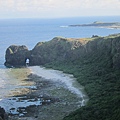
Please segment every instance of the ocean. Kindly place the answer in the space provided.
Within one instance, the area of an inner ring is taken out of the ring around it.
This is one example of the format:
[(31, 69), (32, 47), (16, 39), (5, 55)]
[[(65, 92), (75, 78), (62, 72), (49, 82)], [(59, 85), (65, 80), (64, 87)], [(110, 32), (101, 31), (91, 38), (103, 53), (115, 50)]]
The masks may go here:
[(50, 40), (55, 37), (60, 36), (70, 38), (78, 38), (91, 37), (92, 35), (96, 35), (105, 36), (110, 34), (119, 33), (120, 31), (120, 29), (107, 29), (103, 28), (87, 27), (68, 27), (68, 25), (76, 24), (93, 23), (94, 21), (111, 22), (120, 22), (120, 16), (115, 16), (111, 17), (88, 17), (70, 18), (66, 18), (48, 19), (0, 19), (0, 68), (5, 66), (3, 66), (3, 64), (5, 61), (5, 52), (8, 46), (15, 44), (18, 45), (25, 45), (30, 49), (32, 49), (38, 42), (42, 41), (46, 41)]
[[(79, 24), (83, 24), (92, 23), (95, 21), (108, 22), (120, 22), (120, 16), (109, 16), (105, 17), (86, 17), (66, 18), (46, 19), (31, 19), (33, 18), (25, 19), (0, 19), (0, 100), (1, 100), (7, 96), (10, 91), (19, 86), (19, 82), (17, 83), (16, 84), (15, 79), (10, 81), (11, 76), (9, 74), (12, 69), (13, 68), (7, 68), (4, 66), (5, 58), (5, 52), (8, 46), (9, 47), (11, 45), (26, 45), (30, 50), (33, 49), (36, 44), (41, 41), (48, 41), (57, 36), (69, 38), (81, 38), (92, 37), (92, 35), (106, 36), (111, 34), (120, 33), (120, 29), (109, 29), (105, 28), (87, 27), (69, 27), (69, 25)], [(16, 73), (12, 72), (12, 75)]]

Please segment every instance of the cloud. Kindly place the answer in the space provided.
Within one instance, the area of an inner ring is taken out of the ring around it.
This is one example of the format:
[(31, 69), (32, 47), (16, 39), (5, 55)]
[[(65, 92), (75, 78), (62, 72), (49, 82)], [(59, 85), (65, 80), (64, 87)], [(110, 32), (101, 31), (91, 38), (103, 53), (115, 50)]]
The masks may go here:
[(14, 0), (0, 0), (0, 10), (6, 11), (10, 9), (11, 8), (13, 8), (14, 2)]
[[(57, 15), (61, 15), (61, 16), (66, 14), (67, 15), (73, 14), (77, 16), (83, 15), (85, 12), (86, 15), (91, 14), (93, 14), (94, 15), (99, 13), (104, 14), (116, 14), (120, 15), (119, 10), (120, 12), (120, 0), (86, 0), (0, 0), (0, 13), (9, 13), (14, 14), (12, 13), (21, 14), (32, 14), (37, 16), (38, 14), (41, 15), (45, 14), (51, 16), (48, 14), (52, 13), (52, 16), (56, 14)], [(83, 12), (84, 10), (84, 13)]]

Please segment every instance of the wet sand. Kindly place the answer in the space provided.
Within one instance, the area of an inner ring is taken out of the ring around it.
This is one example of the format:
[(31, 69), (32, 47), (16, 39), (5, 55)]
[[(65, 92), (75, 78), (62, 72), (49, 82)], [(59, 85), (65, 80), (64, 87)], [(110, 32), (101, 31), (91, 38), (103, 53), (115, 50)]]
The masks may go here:
[[(13, 94), (11, 95), (15, 96), (11, 98), (11, 101), (18, 102), (18, 104), (21, 104), (25, 106), (19, 107), (16, 109), (16, 106), (13, 106), (11, 109), (11, 113), (9, 113), (9, 120), (60, 120), (71, 112), (75, 110), (84, 105), (87, 101), (87, 97), (83, 91), (84, 91), (82, 87), (78, 89), (71, 86), (73, 84), (69, 83), (63, 82), (60, 80), (53, 80), (53, 76), (54, 72), (53, 70), (51, 75), (50, 73), (51, 78), (46, 79), (44, 75), (41, 76), (39, 72), (41, 68), (37, 67), (32, 67), (27, 69), (31, 70), (23, 73), (23, 74), (27, 74), (26, 75), (22, 75), (22, 72), (23, 71), (16, 73), (17, 79), (19, 75), (21, 79), (21, 75), (23, 76), (22, 79), (22, 81), (26, 81), (34, 84), (28, 85), (32, 87), (30, 87), (26, 88), (26, 84), (23, 88), (18, 89), (18, 91), (13, 91)], [(17, 112), (17, 113), (13, 115), (12, 112), (15, 111), (15, 108)], [(61, 77), (61, 75), (65, 77), (65, 74), (59, 73)], [(56, 73), (54, 77), (58, 77), (56, 75)], [(46, 76), (48, 77), (48, 72)]]

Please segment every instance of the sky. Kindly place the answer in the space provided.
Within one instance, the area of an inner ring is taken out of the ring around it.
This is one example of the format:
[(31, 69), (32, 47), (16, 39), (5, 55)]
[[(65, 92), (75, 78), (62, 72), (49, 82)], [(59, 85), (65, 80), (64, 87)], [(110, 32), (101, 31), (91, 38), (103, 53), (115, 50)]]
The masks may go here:
[(0, 18), (54, 18), (67, 17), (71, 17), (88, 16), (120, 16), (120, 0), (0, 0)]

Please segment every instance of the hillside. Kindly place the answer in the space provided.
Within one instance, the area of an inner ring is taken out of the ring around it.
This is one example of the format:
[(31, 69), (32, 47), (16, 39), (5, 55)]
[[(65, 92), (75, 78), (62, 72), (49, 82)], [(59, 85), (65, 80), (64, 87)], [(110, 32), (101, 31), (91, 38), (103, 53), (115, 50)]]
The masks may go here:
[(120, 107), (119, 109), (120, 103), (120, 34), (116, 35), (112, 35), (107, 37), (100, 38), (97, 38), (89, 42), (84, 46), (86, 46), (86, 50), (85, 54), (80, 57), (79, 58), (72, 61), (70, 59), (65, 62), (60, 62), (47, 65), (49, 67), (53, 67), (51, 68), (62, 70), (65, 72), (73, 74), (77, 79), (80, 84), (84, 86), (87, 93), (89, 97), (89, 101), (86, 106), (83, 107), (72, 113), (68, 116), (63, 119), (66, 120), (119, 120), (120, 116)]
[(84, 50), (84, 45), (90, 40), (88, 39), (76, 39), (68, 38), (56, 37), (51, 40), (47, 42), (41, 42), (37, 43), (35, 47), (31, 50), (29, 51), (27, 47), (23, 45), (22, 46), (12, 45), (7, 48), (5, 58), (6, 60), (5, 65), (8, 66), (24, 66), (27, 58), (30, 60), (30, 65), (44, 65), (44, 64), (56, 61), (63, 61), (70, 58), (70, 59), (74, 59), (79, 58), (79, 56), (76, 50), (78, 50), (80, 47), (81, 51), (80, 51), (83, 55), (82, 50), (83, 48)]
[[(59, 37), (54, 38), (50, 41), (46, 42), (41, 42), (36, 45), (31, 51), (26, 51), (26, 56), (25, 53), (23, 59), (29, 58), (30, 60), (30, 65), (42, 65), (56, 69), (61, 70), (65, 72), (73, 74), (77, 79), (78, 82), (82, 85), (83, 85), (89, 97), (89, 101), (86, 106), (80, 108), (76, 111), (65, 117), (64, 120), (119, 120), (120, 116), (120, 107), (119, 109), (120, 103), (120, 34), (113, 34), (115, 35), (111, 35), (104, 37), (99, 37), (76, 39), (61, 38)], [(14, 55), (20, 55), (13, 48), (9, 47), (6, 52), (7, 52), (6, 57), (6, 64), (9, 64), (13, 65), (12, 62), (14, 63)], [(28, 48), (24, 47), (25, 51)], [(9, 61), (13, 61), (11, 62), (9, 63)], [(19, 63), (16, 64), (19, 65)]]

